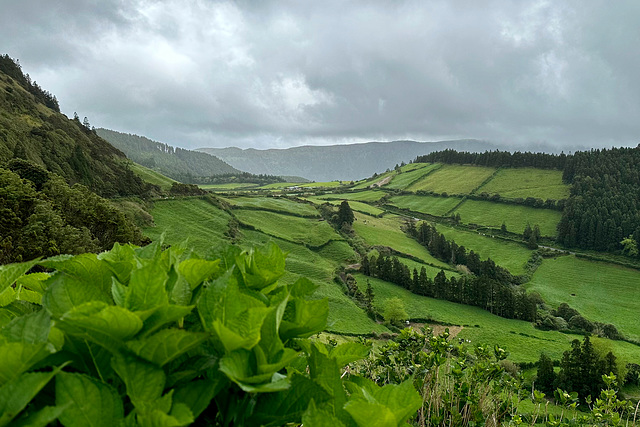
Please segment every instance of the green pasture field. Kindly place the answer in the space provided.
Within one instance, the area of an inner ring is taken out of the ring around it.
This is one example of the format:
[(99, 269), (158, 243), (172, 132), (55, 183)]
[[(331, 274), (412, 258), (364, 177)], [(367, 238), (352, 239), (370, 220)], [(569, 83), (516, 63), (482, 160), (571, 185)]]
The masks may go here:
[(309, 219), (293, 216), (280, 214), (267, 211), (243, 210), (236, 210), (234, 213), (238, 220), (244, 223), (251, 225), (265, 234), (289, 241), (301, 244), (305, 244), (316, 247), (326, 243), (330, 240), (343, 240), (330, 225), (323, 221), (316, 219)]
[(385, 188), (396, 189), (404, 189), (421, 178), (422, 177), (440, 167), (441, 165), (437, 163), (433, 164), (427, 163), (415, 163), (413, 164), (406, 165), (401, 168), (401, 173), (396, 173), (389, 184), (386, 185)]
[(161, 189), (166, 190), (170, 189), (173, 183), (178, 181), (174, 180), (161, 174), (160, 173), (134, 162), (129, 162), (128, 164), (131, 170), (139, 177), (143, 180), (152, 184), (158, 185)]
[(481, 235), (475, 232), (461, 230), (456, 228), (438, 224), (436, 227), (439, 232), (445, 235), (448, 240), (454, 240), (457, 244), (465, 247), (468, 251), (472, 250), (479, 254), (481, 260), (490, 258), (499, 265), (508, 269), (512, 274), (517, 275), (524, 273), (524, 266), (530, 257), (532, 251), (517, 243)]
[(220, 191), (230, 190), (249, 189), (254, 189), (258, 187), (258, 184), (252, 183), (242, 183), (234, 182), (236, 183), (214, 184), (199, 185), (199, 187), (205, 190)]
[(401, 299), (410, 318), (422, 318), (453, 325), (459, 325), (464, 327), (456, 337), (470, 340), (475, 344), (482, 344), (499, 345), (511, 353), (509, 359), (517, 362), (533, 362), (538, 360), (542, 349), (553, 359), (560, 359), (564, 350), (570, 349), (570, 342), (576, 337), (554, 331), (540, 331), (535, 329), (531, 323), (518, 320), (501, 318), (479, 308), (437, 299), (416, 295), (394, 284), (356, 273), (355, 277), (361, 290), (365, 290), (368, 279), (374, 291), (374, 305), (380, 312), (384, 312), (384, 304), (387, 299), (397, 297)]
[(354, 261), (357, 256), (345, 242), (332, 242), (318, 251), (311, 250), (300, 245), (273, 238), (260, 232), (247, 230), (242, 232), (245, 237), (241, 243), (243, 247), (248, 248), (271, 241), (275, 242), (283, 251), (287, 252), (286, 267), (287, 273), (281, 280), (286, 283), (293, 283), (301, 277), (305, 277), (313, 281), (318, 287), (314, 296), (318, 298), (327, 298), (329, 302), (329, 314), (326, 331), (342, 333), (363, 334), (386, 332), (388, 331), (385, 327), (374, 322), (344, 293), (340, 286), (333, 281), (334, 271), (342, 264)]
[(437, 216), (445, 216), (448, 212), (459, 204), (461, 200), (460, 198), (452, 197), (422, 196), (418, 195), (401, 195), (390, 198), (390, 204), (402, 209), (408, 209), (412, 211)]
[(395, 215), (389, 215), (382, 218), (375, 218), (357, 212), (355, 213), (356, 221), (352, 224), (355, 231), (368, 245), (375, 246), (385, 246), (390, 247), (401, 253), (408, 254), (431, 264), (446, 268), (450, 268), (449, 266), (433, 257), (424, 246), (420, 245), (417, 241), (407, 236), (400, 228), (403, 223), (403, 218)]
[(478, 193), (485, 192), (492, 194), (498, 194), (502, 197), (509, 198), (524, 198), (531, 197), (543, 199), (553, 199), (557, 200), (569, 198), (570, 186), (562, 182), (562, 171), (530, 168), (506, 168), (498, 171), (496, 175), (487, 183), (478, 189)]
[(276, 197), (235, 197), (224, 199), (229, 201), (234, 207), (260, 209), (283, 212), (306, 217), (315, 218), (320, 216), (316, 208), (312, 205), (298, 202), (284, 198)]
[(547, 303), (555, 307), (564, 301), (576, 309), (587, 319), (604, 323), (612, 323), (627, 337), (640, 341), (640, 323), (638, 317), (640, 310), (640, 271), (610, 264), (582, 259), (572, 256), (564, 256), (553, 259), (545, 259), (533, 276), (532, 280), (526, 285), (529, 292), (537, 291)]
[(283, 183), (276, 183), (265, 185), (258, 188), (260, 189), (280, 189), (290, 187), (313, 188), (336, 188), (349, 185), (351, 181), (331, 181), (329, 182), (318, 182), (296, 183), (287, 182)]
[(407, 188), (408, 191), (417, 191), (421, 190), (428, 191), (433, 191), (437, 193), (460, 194), (469, 194), (479, 186), (495, 172), (495, 168), (479, 166), (457, 165), (447, 164)]
[(320, 199), (327, 200), (350, 200), (368, 202), (375, 202), (379, 200), (387, 194), (381, 190), (365, 190), (367, 191), (362, 191), (347, 193), (327, 194), (320, 196), (313, 196)]
[[(384, 210), (370, 205), (366, 203), (356, 201), (348, 200), (349, 205), (353, 211), (361, 212), (370, 215), (375, 216), (386, 213)], [(322, 200), (315, 198), (309, 198), (309, 200), (317, 204), (328, 203), (335, 206), (339, 206), (342, 202), (341, 200)]]
[(375, 184), (395, 175), (397, 173), (393, 170), (389, 171), (378, 175), (379, 176), (369, 178), (362, 181), (358, 181), (355, 186), (351, 187), (355, 190), (362, 189), (368, 189), (371, 185)]
[(556, 229), (557, 225), (561, 219), (562, 213), (556, 210), (535, 208), (529, 206), (505, 204), (479, 200), (466, 200), (452, 213), (460, 215), (461, 221), (467, 224), (472, 223), (500, 229), (502, 223), (505, 223), (507, 230), (512, 232), (522, 234), (528, 222), (532, 227), (538, 223), (542, 235), (552, 237), (557, 234)]
[(167, 243), (174, 244), (180, 243), (188, 239), (188, 243), (197, 253), (204, 255), (213, 245), (217, 245), (224, 240), (224, 236), (230, 216), (228, 213), (214, 206), (203, 199), (191, 198), (187, 199), (158, 200), (154, 202), (154, 206), (151, 212), (154, 218), (155, 227), (147, 227), (143, 229), (144, 234), (156, 241), (164, 231), (166, 234), (165, 239)]

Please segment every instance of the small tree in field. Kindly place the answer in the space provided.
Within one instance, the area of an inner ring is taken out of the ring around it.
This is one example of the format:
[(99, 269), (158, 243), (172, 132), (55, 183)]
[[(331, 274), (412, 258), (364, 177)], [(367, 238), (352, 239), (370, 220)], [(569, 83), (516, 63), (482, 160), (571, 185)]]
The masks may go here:
[(345, 199), (341, 204), (339, 208), (337, 216), (338, 216), (338, 226), (341, 227), (346, 223), (350, 226), (354, 223), (355, 217), (347, 201)]
[(399, 297), (394, 297), (389, 299), (385, 303), (384, 313), (383, 315), (385, 320), (391, 324), (396, 326), (400, 325), (402, 321), (406, 320), (408, 317), (403, 301)]

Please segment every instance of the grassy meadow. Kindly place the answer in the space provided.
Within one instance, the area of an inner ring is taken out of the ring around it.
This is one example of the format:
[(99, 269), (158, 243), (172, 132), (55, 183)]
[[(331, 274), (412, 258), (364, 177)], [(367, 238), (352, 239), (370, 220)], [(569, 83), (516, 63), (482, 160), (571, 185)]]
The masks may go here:
[(348, 193), (331, 193), (320, 196), (315, 196), (316, 198), (326, 200), (350, 200), (366, 202), (375, 202), (379, 200), (387, 194), (383, 191), (379, 190), (367, 190), (365, 191), (356, 191)]
[(176, 181), (161, 174), (153, 170), (134, 162), (127, 163), (131, 170), (139, 177), (145, 181), (159, 186), (161, 189), (166, 190), (170, 189), (172, 185)]
[(552, 199), (556, 200), (568, 198), (569, 194), (569, 185), (562, 183), (562, 171), (530, 168), (506, 168), (498, 171), (496, 175), (488, 182), (478, 189), (478, 193), (485, 192), (492, 194), (498, 194), (502, 197), (509, 198), (524, 198), (531, 197), (543, 199)]
[(479, 166), (455, 165), (448, 164), (443, 166), (407, 188), (408, 191), (432, 191), (438, 193), (459, 194), (463, 195), (468, 194), (481, 185), (485, 181), (492, 176), (496, 169), (495, 168)]
[(435, 216), (444, 216), (459, 204), (462, 199), (455, 197), (421, 196), (416, 195), (401, 195), (390, 198), (390, 204), (402, 209), (408, 209), (412, 211)]
[(415, 163), (406, 165), (400, 168), (400, 173), (396, 172), (392, 179), (385, 187), (391, 189), (404, 189), (440, 167), (440, 164)]
[(311, 218), (317, 218), (320, 216), (316, 208), (310, 204), (302, 203), (279, 197), (254, 197), (240, 196), (242, 197), (226, 198), (224, 199), (235, 207), (266, 210), (279, 212)]
[(455, 209), (454, 214), (460, 214), (462, 223), (467, 224), (476, 224), (499, 229), (504, 221), (508, 231), (521, 234), (528, 223), (533, 227), (535, 223), (539, 225), (542, 236), (547, 236), (552, 237), (556, 235), (556, 229), (562, 215), (560, 211), (548, 209), (543, 209), (520, 205), (505, 204), (479, 200), (465, 200), (462, 204)]

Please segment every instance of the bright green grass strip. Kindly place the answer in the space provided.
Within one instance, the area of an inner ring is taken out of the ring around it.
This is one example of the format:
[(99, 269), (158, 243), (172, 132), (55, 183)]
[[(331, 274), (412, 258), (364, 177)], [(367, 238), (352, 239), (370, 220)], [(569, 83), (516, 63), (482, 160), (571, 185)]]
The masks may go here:
[(497, 264), (506, 268), (514, 275), (524, 274), (524, 266), (531, 254), (531, 250), (519, 244), (506, 241), (488, 236), (484, 236), (474, 232), (466, 231), (438, 224), (436, 229), (441, 233), (449, 240), (454, 240), (457, 244), (465, 247), (468, 251), (472, 250), (479, 254), (481, 261), (489, 257)]
[(252, 183), (226, 183), (224, 184), (213, 184), (199, 185), (200, 188), (207, 190), (225, 190), (248, 189), (252, 189), (258, 186), (258, 184)]
[(355, 212), (356, 220), (352, 225), (357, 234), (364, 239), (367, 244), (373, 246), (385, 246), (390, 247), (402, 253), (411, 255), (428, 263), (448, 268), (447, 264), (443, 263), (432, 256), (425, 247), (421, 245), (415, 240), (407, 236), (401, 229), (403, 222), (403, 218), (395, 215), (390, 215), (383, 218), (376, 218)]
[(555, 259), (546, 259), (535, 273), (532, 280), (527, 286), (528, 291), (537, 291), (547, 303), (554, 307), (565, 301), (589, 320), (613, 324), (624, 334), (635, 340), (640, 340), (640, 323), (637, 318), (640, 311), (640, 272), (634, 270), (611, 264), (586, 260), (570, 256), (566, 256)]
[(128, 163), (131, 170), (138, 176), (145, 181), (159, 186), (161, 189), (166, 190), (170, 189), (172, 185), (176, 181), (157, 172), (153, 170), (133, 162)]
[(312, 188), (337, 188), (343, 186), (348, 186), (352, 181), (331, 181), (329, 182), (320, 182), (298, 183), (276, 183), (265, 185), (258, 188), (263, 189), (278, 189), (291, 187)]
[[(392, 179), (390, 183), (385, 186), (385, 188), (396, 189), (405, 189), (411, 184), (432, 171), (440, 167), (442, 165), (435, 163), (436, 164), (424, 163), (417, 163), (415, 164), (407, 165), (401, 169), (402, 173), (397, 173)], [(404, 169), (408, 166), (412, 166), (412, 168)]]
[(495, 168), (479, 166), (453, 165), (449, 164), (443, 166), (423, 179), (410, 186), (407, 190), (412, 191), (424, 190), (425, 191), (433, 191), (437, 193), (460, 194), (468, 194), (480, 185), (495, 172)]
[(388, 193), (381, 190), (369, 190), (363, 191), (349, 193), (327, 194), (320, 196), (315, 196), (321, 199), (332, 200), (350, 200), (368, 202), (374, 202), (379, 200)]
[(363, 181), (357, 182), (353, 188), (354, 190), (361, 189), (365, 189), (370, 187), (375, 184), (385, 185), (381, 183), (383, 183), (387, 178), (391, 179), (396, 173), (393, 169), (392, 171), (386, 172), (375, 177), (372, 177)]
[(466, 200), (453, 212), (460, 214), (462, 222), (466, 224), (472, 223), (495, 228), (500, 228), (503, 221), (509, 231), (517, 233), (522, 233), (528, 222), (532, 227), (538, 223), (542, 235), (552, 237), (556, 235), (556, 227), (561, 218), (562, 213), (556, 210), (535, 208), (527, 206), (496, 203), (487, 201), (471, 200)]
[(390, 198), (390, 204), (402, 209), (408, 209), (412, 211), (437, 216), (443, 216), (457, 205), (460, 203), (461, 198), (451, 197), (419, 196), (418, 195), (403, 195)]
[(569, 194), (570, 186), (562, 182), (562, 171), (530, 168), (506, 168), (500, 170), (491, 180), (480, 188), (477, 193), (486, 192), (490, 194), (499, 194), (503, 197), (510, 198), (524, 198), (531, 197), (543, 199), (554, 199), (556, 200), (568, 198)]
[(361, 290), (365, 290), (368, 279), (374, 291), (374, 306), (383, 313), (385, 300), (394, 297), (398, 297), (403, 301), (408, 315), (412, 318), (422, 318), (431, 319), (435, 321), (457, 325), (465, 325), (456, 338), (468, 339), (477, 344), (499, 345), (510, 352), (510, 359), (516, 362), (533, 362), (539, 359), (540, 352), (545, 351), (551, 358), (560, 359), (563, 352), (569, 349), (570, 343), (576, 336), (564, 334), (554, 331), (541, 331), (534, 328), (531, 323), (523, 321), (498, 317), (480, 308), (416, 295), (396, 285), (356, 273), (355, 277)]
[(283, 198), (275, 197), (238, 197), (234, 198), (229, 198), (229, 200), (234, 206), (277, 211), (308, 217), (319, 217), (319, 213), (315, 207), (311, 205)]
[(224, 211), (201, 199), (191, 199), (162, 200), (154, 202), (154, 207), (151, 212), (156, 226), (144, 228), (143, 233), (155, 241), (164, 231), (166, 235), (166, 242), (170, 244), (177, 244), (188, 238), (190, 246), (194, 248), (197, 252), (204, 255), (210, 247), (219, 244), (224, 240), (224, 236), (230, 216)]
[(298, 243), (317, 247), (331, 240), (343, 240), (327, 222), (316, 219), (309, 219), (286, 215), (265, 211), (243, 210), (237, 210), (233, 212), (241, 222), (249, 224), (266, 234), (286, 240)]
[[(380, 215), (385, 213), (385, 211), (379, 208), (370, 205), (366, 203), (355, 201), (350, 200), (348, 203), (352, 210), (374, 216)], [(309, 200), (317, 204), (328, 203), (335, 206), (339, 206), (342, 202), (341, 200), (322, 200), (315, 198), (309, 198)]]
[(247, 248), (257, 245), (261, 245), (269, 241), (274, 241), (282, 250), (287, 252), (286, 267), (288, 272), (281, 280), (285, 283), (292, 283), (302, 276), (309, 278), (319, 287), (313, 297), (320, 298), (327, 298), (329, 302), (329, 316), (326, 330), (344, 333), (365, 334), (373, 332), (385, 332), (387, 329), (371, 320), (342, 290), (332, 279), (335, 270), (339, 265), (352, 261), (355, 257), (354, 253), (345, 249), (342, 242), (333, 242), (325, 247), (321, 253), (292, 243), (272, 238), (256, 231), (242, 231), (246, 238), (241, 244)]

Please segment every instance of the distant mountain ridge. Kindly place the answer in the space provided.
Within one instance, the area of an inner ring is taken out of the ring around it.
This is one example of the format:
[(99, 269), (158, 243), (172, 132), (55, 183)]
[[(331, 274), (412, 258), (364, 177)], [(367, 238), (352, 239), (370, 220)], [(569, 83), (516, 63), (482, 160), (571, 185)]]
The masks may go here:
[(321, 146), (303, 146), (284, 149), (242, 149), (234, 147), (224, 148), (200, 148), (196, 150), (216, 156), (232, 166), (254, 174), (289, 175), (297, 175), (316, 181), (347, 180), (356, 180), (368, 177), (402, 162), (407, 163), (418, 156), (449, 148), (461, 151), (483, 151), (498, 148), (487, 141), (471, 139), (458, 140), (431, 142), (404, 141), (382, 142), (371, 142), (354, 144)]
[(234, 173), (240, 173), (240, 171), (213, 155), (172, 146), (141, 136), (119, 132), (102, 128), (96, 129), (97, 134), (125, 153), (128, 158), (142, 165), (179, 181), (184, 181), (187, 176), (210, 176)]

